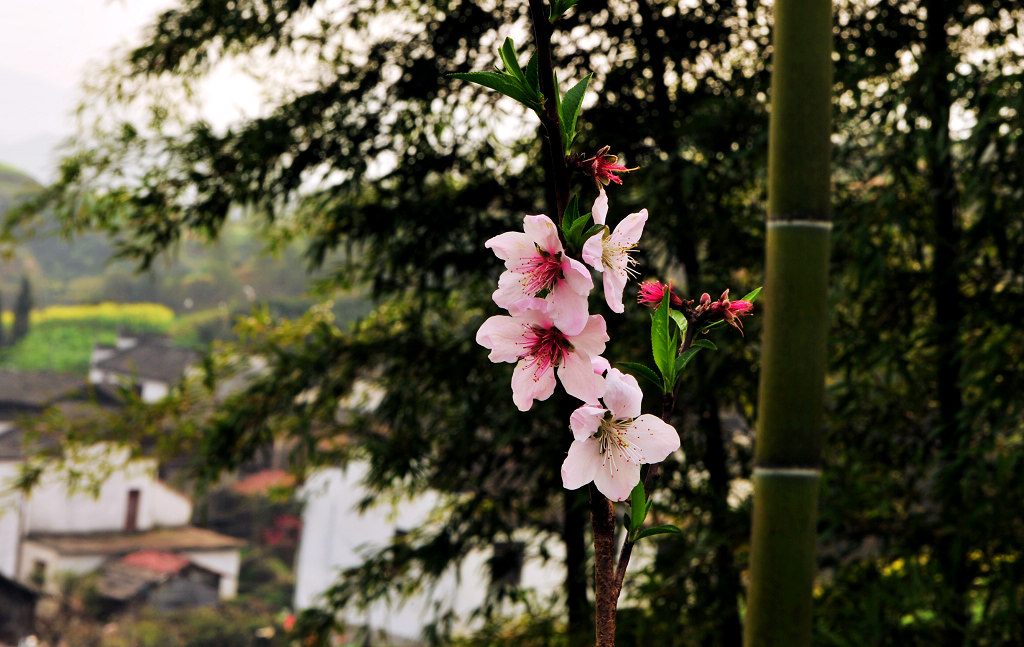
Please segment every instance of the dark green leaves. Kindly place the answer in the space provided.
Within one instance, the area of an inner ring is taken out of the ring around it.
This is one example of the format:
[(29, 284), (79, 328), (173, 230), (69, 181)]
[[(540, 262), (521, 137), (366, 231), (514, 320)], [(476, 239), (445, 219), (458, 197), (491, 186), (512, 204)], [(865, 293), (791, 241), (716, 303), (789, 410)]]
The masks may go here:
[(565, 13), (569, 9), (579, 2), (579, 0), (552, 0), (549, 15), (549, 21), (553, 23)]
[(652, 352), (655, 363), (663, 377), (663, 392), (670, 392), (670, 386), (674, 386), (674, 364), (676, 353), (676, 348), (672, 343), (672, 337), (669, 326), (670, 292), (666, 289), (660, 306), (652, 315), (651, 336)]
[(646, 496), (643, 482), (641, 479), (630, 493), (630, 513), (626, 517), (626, 524), (629, 541), (634, 542), (646, 537), (660, 534), (681, 533), (680, 529), (673, 525), (663, 525), (640, 530), (652, 506), (652, 501), (648, 500)]
[(606, 231), (607, 227), (603, 225), (593, 225), (588, 228), (587, 224), (591, 222), (591, 213), (579, 214), (579, 199), (577, 195), (573, 195), (570, 199), (562, 218), (562, 231), (566, 244), (570, 251), (578, 254), (582, 249), (584, 244), (589, 238), (602, 231)]
[(558, 104), (558, 110), (561, 128), (561, 133), (564, 152), (568, 156), (571, 152), (571, 146), (577, 134), (576, 125), (582, 102), (592, 74), (589, 74), (568, 91)]
[(498, 53), (503, 65), (504, 69), (498, 72), (483, 72), (453, 73), (448, 76), (468, 81), (490, 88), (514, 99), (537, 113), (543, 110), (544, 99), (539, 87), (538, 66), (535, 55), (529, 60), (525, 72), (520, 66), (512, 38), (506, 38)]

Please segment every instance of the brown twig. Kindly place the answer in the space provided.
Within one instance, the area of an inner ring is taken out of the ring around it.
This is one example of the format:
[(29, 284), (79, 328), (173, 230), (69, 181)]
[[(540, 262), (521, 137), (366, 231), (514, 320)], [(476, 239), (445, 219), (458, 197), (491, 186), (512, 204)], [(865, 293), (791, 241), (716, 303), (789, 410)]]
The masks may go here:
[(531, 18), (537, 51), (539, 83), (541, 92), (544, 97), (544, 109), (539, 115), (551, 164), (551, 180), (554, 191), (554, 215), (559, 228), (569, 199), (569, 170), (567, 166), (561, 138), (561, 124), (557, 109), (556, 93), (552, 55), (551, 39), (554, 29), (547, 17), (547, 9), (543, 0), (529, 0)]

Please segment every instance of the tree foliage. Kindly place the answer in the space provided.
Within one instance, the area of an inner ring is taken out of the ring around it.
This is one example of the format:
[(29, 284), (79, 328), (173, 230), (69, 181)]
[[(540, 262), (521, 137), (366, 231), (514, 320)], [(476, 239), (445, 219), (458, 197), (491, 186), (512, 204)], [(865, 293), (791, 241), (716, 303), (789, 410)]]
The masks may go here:
[[(230, 217), (243, 208), (274, 242), (308, 234), (307, 261), (327, 271), (323, 295), (336, 286), (364, 286), (376, 301), (373, 313), (351, 328), (334, 325), (323, 306), (291, 321), (257, 313), (242, 323), (240, 342), (210, 367), (252, 354), (267, 358), (268, 370), (218, 406), (191, 440), (202, 448), (204, 477), (235, 467), (276, 436), (294, 438), (296, 464), (310, 466), (361, 456), (371, 464), (368, 486), (379, 495), (435, 489), (445, 494), (445, 521), (379, 553), (331, 592), (337, 604), (413, 587), (463, 553), (526, 525), (571, 545), (582, 540), (575, 498), (561, 494), (557, 471), (569, 439), (564, 423), (568, 404), (552, 398), (524, 417), (510, 405), (505, 378), (473, 342), (475, 330), (489, 313), (493, 261), (481, 243), (555, 200), (536, 191), (545, 162), (524, 111), (444, 75), (498, 65), (495, 49), (510, 34), (525, 51), (525, 3), (396, 3), (380, 0), (342, 6), (322, 0), (184, 0), (149, 28), (147, 42), (116, 63), (97, 89), (91, 124), (64, 160), (60, 179), (36, 203), (53, 207), (68, 230), (105, 229), (144, 267), (185, 237), (216, 238)], [(1022, 499), (1021, 353), (1022, 255), (1021, 73), (1015, 30), (1023, 15), (1016, 3), (924, 0), (836, 3), (836, 87), (834, 284), (817, 641), (822, 644), (1012, 644), (1022, 640), (1013, 612), (1022, 594), (1016, 502)], [(727, 287), (744, 292), (760, 284), (770, 6), (737, 0), (700, 3), (595, 1), (576, 4), (557, 25), (554, 56), (560, 80), (592, 76), (576, 140), (588, 152), (606, 144), (640, 167), (612, 197), (612, 216), (649, 208), (642, 271), (676, 281), (690, 296)], [(671, 501), (665, 512), (685, 533), (664, 542), (653, 567), (634, 581), (642, 615), (636, 635), (671, 637), (674, 644), (735, 645), (738, 637), (748, 512), (739, 489), (748, 472), (758, 329), (750, 324), (745, 345), (721, 354), (701, 353), (678, 406), (685, 458), (667, 464), (661, 480)], [(271, 101), (263, 113), (220, 130), (194, 117), (186, 91), (227, 59), (266, 74)], [(357, 381), (370, 381), (386, 394), (379, 408), (337, 417), (337, 404)], [(638, 357), (644, 321), (625, 318), (613, 324), (612, 362)], [(582, 559), (569, 564), (568, 605), (578, 599)]]

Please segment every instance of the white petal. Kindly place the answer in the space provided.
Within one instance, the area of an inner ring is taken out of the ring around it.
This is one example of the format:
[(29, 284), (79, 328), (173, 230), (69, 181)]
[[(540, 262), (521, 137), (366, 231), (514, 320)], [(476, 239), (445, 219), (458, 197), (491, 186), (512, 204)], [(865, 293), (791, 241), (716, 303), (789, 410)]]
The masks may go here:
[(588, 239), (584, 244), (582, 251), (582, 257), (585, 262), (599, 272), (604, 272), (603, 257), (604, 231), (595, 234)]
[(584, 264), (574, 258), (562, 257), (568, 262), (563, 262), (562, 266), (564, 278), (564, 282), (573, 290), (582, 295), (588, 295), (593, 288), (593, 280), (590, 272)]
[(545, 215), (534, 215), (524, 217), (524, 232), (536, 245), (549, 254), (561, 253), (563, 248), (558, 237), (558, 231), (554, 223)]
[(583, 441), (595, 434), (598, 430), (607, 410), (599, 406), (591, 405), (585, 405), (576, 409), (570, 416), (570, 427), (576, 440)]
[(596, 470), (594, 476), (594, 482), (599, 491), (612, 501), (622, 501), (627, 498), (640, 479), (640, 462), (630, 460), (610, 447), (608, 451), (602, 456), (603, 462)]
[(492, 362), (516, 362), (525, 351), (524, 337), (527, 327), (522, 319), (508, 316), (498, 315), (487, 319), (478, 330), (476, 337), (477, 343), (491, 351), (488, 357)]
[(534, 243), (525, 233), (513, 232), (507, 232), (491, 238), (485, 242), (485, 247), (491, 249), (498, 257), (506, 262), (506, 267), (511, 269), (521, 263), (523, 258), (533, 256), (537, 253)]
[(603, 279), (602, 283), (606, 302), (611, 310), (616, 313), (620, 313), (624, 312), (624, 305), (622, 299), (623, 292), (628, 279), (627, 273), (624, 269), (627, 261), (623, 258), (622, 268), (613, 268), (609, 267), (607, 271), (603, 273)]
[(603, 400), (615, 419), (624, 420), (637, 418), (641, 413), (642, 392), (635, 377), (623, 373), (617, 369), (611, 368), (606, 377), (606, 388)]
[(640, 240), (645, 223), (648, 217), (647, 209), (644, 209), (637, 213), (631, 214), (625, 218), (617, 225), (609, 238), (609, 242), (618, 247), (631, 247), (637, 244)]
[(603, 394), (606, 380), (593, 372), (590, 355), (582, 352), (573, 352), (568, 354), (558, 372), (558, 377), (567, 393), (589, 404), (597, 404), (599, 399)]
[(530, 357), (519, 361), (513, 373), (511, 383), (513, 394), (513, 401), (521, 411), (526, 411), (531, 408), (534, 400), (544, 401), (553, 394), (556, 383), (553, 367), (540, 368)]
[(602, 188), (599, 193), (599, 195), (595, 201), (592, 208), (592, 214), (595, 224), (605, 224), (609, 206), (607, 192)]
[(599, 469), (600, 461), (597, 442), (589, 439), (584, 441), (574, 441), (570, 447), (568, 454), (562, 465), (561, 473), (564, 488), (571, 490), (575, 490), (593, 481), (596, 470)]
[(643, 453), (643, 463), (657, 463), (663, 461), (671, 454), (680, 448), (680, 438), (674, 427), (651, 414), (646, 414), (637, 418), (624, 435), (627, 440), (632, 443)]
[(547, 311), (553, 323), (563, 334), (570, 336), (580, 334), (588, 322), (588, 300), (586, 294), (580, 294), (568, 288), (563, 281), (559, 281), (552, 290), (547, 299), (549, 305)]
[(528, 293), (525, 287), (526, 283), (523, 274), (509, 271), (504, 271), (499, 278), (498, 289), (493, 293), (492, 298), (497, 306), (508, 309), (511, 304), (527, 297), (532, 297), (533, 294)]
[(591, 315), (588, 319), (586, 326), (580, 334), (571, 337), (569, 340), (575, 348), (584, 352), (592, 357), (597, 356), (604, 352), (606, 343), (609, 339), (607, 332), (606, 323), (601, 315)]
[(602, 357), (599, 356), (590, 358), (595, 373), (599, 375), (604, 375), (611, 367), (609, 361)]

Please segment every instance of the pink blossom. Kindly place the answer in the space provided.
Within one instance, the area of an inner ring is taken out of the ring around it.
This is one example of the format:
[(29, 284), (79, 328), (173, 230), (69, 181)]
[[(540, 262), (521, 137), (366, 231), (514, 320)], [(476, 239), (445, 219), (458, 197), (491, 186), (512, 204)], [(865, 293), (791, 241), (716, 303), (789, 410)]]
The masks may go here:
[(739, 317), (751, 314), (753, 306), (751, 302), (743, 300), (730, 301), (728, 297), (729, 291), (727, 288), (716, 302), (711, 302), (710, 297), (706, 292), (701, 296), (701, 306), (707, 309), (709, 314), (712, 319), (722, 319), (739, 330), (743, 334), (742, 322)]
[(637, 302), (641, 305), (657, 309), (663, 301), (664, 294), (667, 289), (670, 293), (670, 306), (678, 307), (683, 305), (683, 300), (673, 292), (671, 283), (667, 285), (663, 284), (656, 280), (650, 280), (640, 284), (638, 291)]
[(675, 429), (657, 417), (649, 414), (641, 415), (642, 392), (635, 378), (613, 368), (608, 371), (603, 399), (605, 407), (589, 404), (580, 407), (569, 417), (574, 440), (564, 461), (561, 472), (564, 488), (576, 489), (592, 481), (609, 500), (620, 501), (626, 499), (639, 480), (641, 464), (661, 462), (680, 447), (680, 439)]
[(581, 262), (565, 254), (555, 224), (544, 214), (524, 217), (524, 233), (507, 232), (489, 239), (484, 245), (505, 261), (506, 271), (500, 276), (498, 290), (493, 293), (493, 300), (498, 306), (508, 309), (518, 301), (547, 292), (549, 313), (556, 326), (566, 334), (572, 335), (580, 332), (587, 323), (588, 311), (587, 296), (594, 285), (590, 273)]
[(567, 393), (586, 402), (597, 402), (604, 391), (605, 381), (594, 370), (593, 359), (602, 353), (608, 340), (605, 321), (600, 315), (589, 316), (583, 329), (576, 335), (566, 334), (554, 325), (544, 301), (538, 298), (526, 298), (513, 305), (512, 316), (492, 316), (481, 325), (476, 337), (477, 343), (491, 350), (488, 358), (494, 362), (517, 362), (512, 378), (513, 401), (521, 411), (529, 410), (534, 400), (545, 400), (553, 393), (557, 376)]
[(639, 212), (631, 214), (622, 220), (610, 234), (607, 228), (594, 235), (585, 242), (582, 252), (583, 260), (603, 274), (603, 286), (606, 301), (613, 312), (620, 313), (624, 311), (622, 294), (629, 276), (636, 273), (630, 266), (636, 263), (629, 253), (635, 248), (640, 238), (648, 216), (646, 208)]
[(607, 185), (611, 182), (622, 185), (622, 181), (616, 173), (627, 173), (635, 170), (639, 167), (630, 168), (617, 164), (617, 156), (609, 154), (610, 146), (605, 146), (592, 157), (580, 160), (577, 163), (584, 173), (592, 177), (599, 188)]
[(605, 223), (609, 206), (607, 192), (601, 187), (598, 197), (595, 201), (592, 208), (592, 214), (595, 224), (604, 225)]

